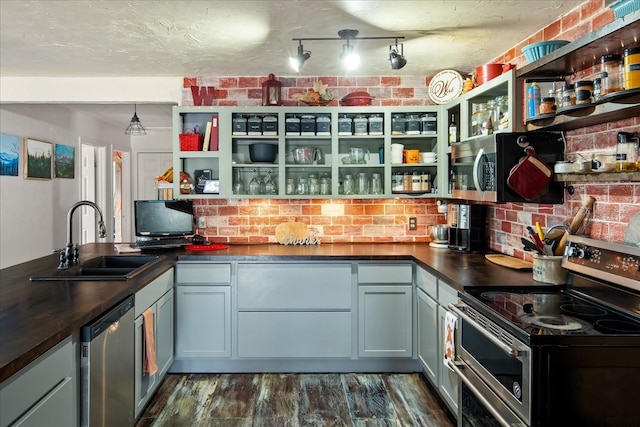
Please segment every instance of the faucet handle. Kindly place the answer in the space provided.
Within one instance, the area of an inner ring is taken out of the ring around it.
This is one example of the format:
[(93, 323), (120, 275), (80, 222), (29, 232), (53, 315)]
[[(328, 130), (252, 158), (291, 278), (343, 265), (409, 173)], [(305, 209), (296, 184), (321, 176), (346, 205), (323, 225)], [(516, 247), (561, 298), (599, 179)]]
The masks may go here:
[(57, 268), (60, 269), (64, 269), (68, 267), (67, 260), (66, 251), (63, 249), (58, 249), (53, 252), (58, 252), (59, 254), (59, 264)]
[(79, 264), (79, 249), (78, 245), (74, 245), (72, 251), (72, 262), (69, 264), (74, 265), (75, 265)]

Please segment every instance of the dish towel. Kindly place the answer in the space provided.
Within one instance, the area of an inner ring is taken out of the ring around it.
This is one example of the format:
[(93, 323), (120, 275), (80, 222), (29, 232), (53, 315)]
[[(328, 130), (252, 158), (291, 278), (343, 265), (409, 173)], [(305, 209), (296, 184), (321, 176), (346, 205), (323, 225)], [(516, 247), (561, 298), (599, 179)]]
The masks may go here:
[(158, 370), (156, 359), (155, 348), (154, 320), (154, 314), (152, 309), (149, 308), (143, 312), (143, 330), (144, 334), (143, 359), (143, 374), (148, 375), (154, 375)]
[(455, 360), (455, 333), (457, 320), (457, 316), (450, 312), (447, 312), (445, 317), (444, 328), (444, 357), (443, 361), (445, 366), (450, 369), (448, 362), (450, 359), (453, 363)]

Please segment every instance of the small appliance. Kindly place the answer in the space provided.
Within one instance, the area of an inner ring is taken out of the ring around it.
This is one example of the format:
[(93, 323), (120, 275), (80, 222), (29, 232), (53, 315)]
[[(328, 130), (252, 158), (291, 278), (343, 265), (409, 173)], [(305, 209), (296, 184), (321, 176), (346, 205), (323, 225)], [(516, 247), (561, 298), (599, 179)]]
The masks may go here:
[(462, 252), (466, 253), (477, 252), (484, 252), (486, 249), (486, 209), (484, 205), (458, 204), (449, 203), (448, 205), (449, 249), (456, 252)]

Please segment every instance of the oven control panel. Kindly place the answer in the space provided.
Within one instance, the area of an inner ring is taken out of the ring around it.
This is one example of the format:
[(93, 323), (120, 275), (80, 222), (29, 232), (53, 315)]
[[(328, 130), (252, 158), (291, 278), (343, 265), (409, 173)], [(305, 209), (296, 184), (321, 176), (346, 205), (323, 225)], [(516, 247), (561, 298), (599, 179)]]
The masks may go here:
[(563, 266), (568, 269), (634, 288), (640, 289), (640, 248), (626, 245), (600, 241), (579, 236), (570, 236), (564, 255)]

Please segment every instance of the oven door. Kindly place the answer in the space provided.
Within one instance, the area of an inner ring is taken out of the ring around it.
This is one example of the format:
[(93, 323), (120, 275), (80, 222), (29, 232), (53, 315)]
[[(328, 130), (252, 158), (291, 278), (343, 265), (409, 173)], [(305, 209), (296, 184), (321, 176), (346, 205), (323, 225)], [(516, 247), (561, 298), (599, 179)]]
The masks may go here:
[(448, 306), (459, 318), (456, 348), (456, 355), (462, 363), (468, 367), (467, 371), (472, 372), (476, 375), (492, 390), (492, 394), (496, 395), (524, 421), (525, 425), (529, 425), (531, 418), (531, 349), (488, 318), (464, 303)]
[(456, 373), (460, 379), (458, 427), (473, 427), (477, 426), (498, 427), (513, 427), (517, 426), (522, 427), (526, 427), (526, 425), (467, 365), (460, 361), (454, 363), (449, 360), (449, 365)]

